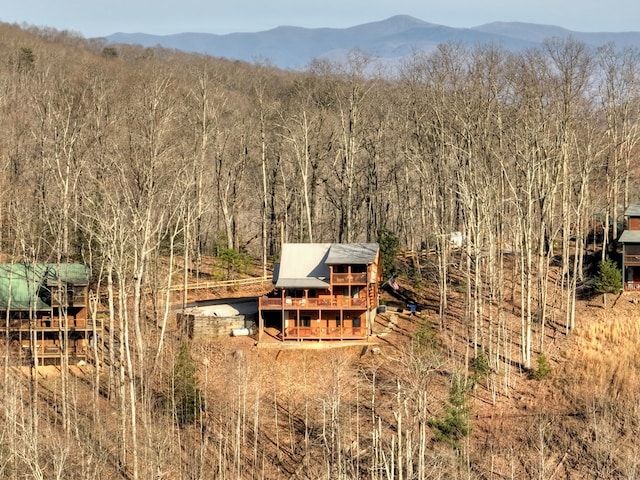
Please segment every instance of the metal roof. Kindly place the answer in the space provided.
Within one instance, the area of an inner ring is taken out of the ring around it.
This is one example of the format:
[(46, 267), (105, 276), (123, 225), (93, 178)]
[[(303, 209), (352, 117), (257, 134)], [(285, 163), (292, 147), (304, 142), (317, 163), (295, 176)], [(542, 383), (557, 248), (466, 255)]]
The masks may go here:
[(284, 288), (327, 288), (330, 284), (330, 272), (329, 265), (346, 264), (369, 264), (374, 262), (379, 248), (377, 244), (369, 244), (363, 243), (359, 244), (303, 243), (285, 243), (282, 247), (281, 259), (278, 266), (274, 272), (274, 282), (277, 287)]
[(200, 316), (223, 317), (232, 317), (238, 315), (240, 313), (237, 309), (232, 306), (228, 304), (218, 304), (216, 305), (198, 306), (185, 309), (184, 308), (184, 312)]
[(640, 230), (625, 230), (622, 234), (619, 239), (619, 243), (640, 243)]
[(298, 279), (284, 278), (279, 278), (277, 282), (276, 281), (276, 286), (280, 288), (297, 289), (313, 288), (322, 289), (328, 288), (330, 286), (330, 282), (319, 279), (311, 278), (302, 278)]
[[(292, 288), (324, 288), (328, 286), (330, 273), (329, 269), (325, 262), (328, 251), (331, 244), (325, 243), (309, 243), (303, 244), (291, 243), (287, 243), (282, 246), (281, 258), (275, 282), (277, 287)], [(314, 285), (305, 282), (312, 280)]]
[(49, 309), (51, 304), (51, 295), (49, 286), (59, 284), (88, 285), (90, 277), (90, 269), (87, 265), (76, 264), (0, 264), (0, 309), (21, 310), (38, 310)]

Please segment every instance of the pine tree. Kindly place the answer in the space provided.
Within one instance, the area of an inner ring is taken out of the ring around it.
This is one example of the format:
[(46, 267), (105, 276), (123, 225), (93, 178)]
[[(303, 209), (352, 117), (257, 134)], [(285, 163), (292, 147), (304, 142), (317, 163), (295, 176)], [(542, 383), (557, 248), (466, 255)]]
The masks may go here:
[(178, 423), (182, 425), (193, 423), (199, 418), (203, 408), (203, 404), (201, 392), (198, 386), (197, 371), (197, 367), (194, 360), (190, 354), (187, 343), (182, 343), (174, 367), (173, 384), (173, 388), (175, 415)]
[(605, 259), (604, 261), (600, 262), (599, 267), (598, 275), (595, 282), (596, 290), (599, 293), (614, 293), (616, 294), (620, 292), (622, 288), (622, 274), (615, 263), (610, 259)]

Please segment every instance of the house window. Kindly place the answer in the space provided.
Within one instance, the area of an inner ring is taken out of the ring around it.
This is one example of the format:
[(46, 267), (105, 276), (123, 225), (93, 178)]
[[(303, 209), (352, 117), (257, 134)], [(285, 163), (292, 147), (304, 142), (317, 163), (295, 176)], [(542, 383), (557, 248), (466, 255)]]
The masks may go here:
[(336, 315), (335, 319), (336, 325), (336, 327), (340, 327), (341, 325), (341, 320), (339, 315)]
[(301, 326), (304, 327), (310, 327), (311, 325), (311, 317), (309, 316), (302, 316), (301, 319)]
[(353, 318), (353, 327), (355, 328), (359, 328), (361, 325), (361, 320), (359, 316)]
[(77, 305), (86, 304), (87, 300), (85, 293), (85, 287), (81, 286), (73, 286), (72, 289), (72, 294), (73, 302)]

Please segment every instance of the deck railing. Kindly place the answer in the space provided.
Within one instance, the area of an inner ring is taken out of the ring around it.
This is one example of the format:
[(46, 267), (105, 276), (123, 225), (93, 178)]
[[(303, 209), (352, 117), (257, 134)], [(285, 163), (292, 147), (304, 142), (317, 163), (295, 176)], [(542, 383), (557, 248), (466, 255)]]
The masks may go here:
[(357, 307), (359, 308), (366, 307), (366, 298), (362, 297), (355, 298), (346, 296), (324, 296), (316, 298), (302, 298), (286, 297), (283, 299), (279, 297), (275, 298), (271, 297), (260, 297), (259, 301), (259, 305), (261, 309), (318, 308), (344, 308)]
[(296, 339), (300, 338), (309, 339), (338, 339), (361, 338), (365, 338), (367, 335), (365, 327), (306, 327), (300, 326), (298, 327), (290, 327), (285, 330), (284, 339)]
[(628, 254), (624, 256), (624, 261), (626, 265), (635, 264), (640, 264), (640, 254)]
[(367, 273), (334, 273), (331, 277), (331, 283), (335, 285), (336, 284), (342, 285), (349, 284), (367, 284)]
[[(0, 320), (0, 328), (7, 328), (11, 331), (28, 331), (32, 329), (39, 331), (57, 331), (62, 328), (66, 328), (70, 330), (92, 330), (94, 326), (93, 319), (69, 318), (65, 321), (59, 318), (44, 317), (36, 319), (31, 322), (29, 320), (9, 319), (8, 324), (6, 319)], [(98, 330), (102, 328), (102, 319), (96, 319), (95, 326)]]

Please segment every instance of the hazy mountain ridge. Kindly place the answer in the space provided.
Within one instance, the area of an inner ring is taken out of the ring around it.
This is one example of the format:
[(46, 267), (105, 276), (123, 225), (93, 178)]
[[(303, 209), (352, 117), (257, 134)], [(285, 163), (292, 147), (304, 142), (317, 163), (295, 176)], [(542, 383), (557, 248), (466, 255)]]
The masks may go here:
[(108, 43), (136, 44), (148, 47), (156, 46), (251, 62), (266, 60), (278, 67), (286, 69), (300, 69), (316, 58), (338, 59), (351, 50), (358, 49), (388, 64), (397, 62), (416, 51), (430, 51), (440, 43), (454, 42), (469, 46), (487, 43), (498, 44), (509, 50), (520, 50), (538, 45), (548, 37), (572, 37), (594, 47), (612, 42), (621, 47), (640, 47), (640, 32), (576, 32), (557, 26), (515, 22), (496, 22), (469, 28), (456, 28), (426, 22), (407, 15), (398, 15), (382, 21), (363, 24), (345, 28), (307, 28), (291, 26), (281, 26), (270, 30), (252, 33), (211, 34), (203, 33), (182, 33), (162, 36), (139, 33), (115, 33), (106, 37)]

